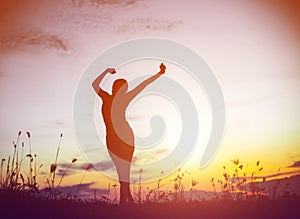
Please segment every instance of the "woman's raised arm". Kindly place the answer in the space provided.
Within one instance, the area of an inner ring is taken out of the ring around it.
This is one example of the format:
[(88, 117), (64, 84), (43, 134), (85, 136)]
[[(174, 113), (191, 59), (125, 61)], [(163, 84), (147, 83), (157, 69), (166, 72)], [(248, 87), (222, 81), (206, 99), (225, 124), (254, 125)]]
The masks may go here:
[(165, 73), (166, 66), (162, 63), (161, 63), (160, 67), (160, 71), (154, 75), (144, 81), (135, 88), (127, 93), (127, 95), (128, 95), (130, 99), (132, 99), (137, 95), (148, 85), (154, 81)]
[(101, 86), (99, 86), (102, 80), (105, 76), (107, 73), (111, 73), (112, 74), (116, 73), (115, 69), (113, 68), (108, 68), (103, 72), (93, 81), (92, 85), (96, 93), (102, 98), (106, 95), (110, 95), (99, 87)]

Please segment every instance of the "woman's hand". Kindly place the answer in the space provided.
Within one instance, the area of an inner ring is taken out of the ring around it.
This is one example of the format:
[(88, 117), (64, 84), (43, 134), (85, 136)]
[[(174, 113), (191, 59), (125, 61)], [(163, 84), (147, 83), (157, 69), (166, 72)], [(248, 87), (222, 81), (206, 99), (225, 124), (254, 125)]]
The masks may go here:
[(108, 68), (103, 72), (93, 81), (92, 85), (95, 91), (102, 99), (107, 96), (109, 95), (99, 87), (101, 86), (99, 86), (102, 80), (105, 76), (107, 73), (114, 74), (116, 73), (115, 68)]
[(160, 74), (164, 74), (166, 69), (166, 67), (162, 62), (160, 66), (159, 65), (160, 69), (160, 73), (159, 71)]
[(107, 72), (111, 74), (115, 74), (116, 73), (115, 68), (107, 68), (106, 71)]

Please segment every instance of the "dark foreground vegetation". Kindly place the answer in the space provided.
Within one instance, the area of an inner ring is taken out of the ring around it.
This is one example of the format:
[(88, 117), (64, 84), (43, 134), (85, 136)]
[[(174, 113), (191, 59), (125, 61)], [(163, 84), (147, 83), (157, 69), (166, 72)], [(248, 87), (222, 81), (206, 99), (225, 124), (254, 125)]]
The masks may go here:
[(234, 201), (230, 200), (212, 201), (204, 201), (169, 203), (146, 203), (123, 207), (115, 204), (109, 204), (104, 202), (98, 201), (93, 202), (75, 201), (64, 199), (58, 200), (34, 197), (27, 193), (21, 192), (11, 192), (0, 191), (1, 218), (124, 218), (151, 218), (155, 219), (160, 218), (223, 218), (265, 218), (300, 218), (300, 199), (290, 200), (244, 200)]

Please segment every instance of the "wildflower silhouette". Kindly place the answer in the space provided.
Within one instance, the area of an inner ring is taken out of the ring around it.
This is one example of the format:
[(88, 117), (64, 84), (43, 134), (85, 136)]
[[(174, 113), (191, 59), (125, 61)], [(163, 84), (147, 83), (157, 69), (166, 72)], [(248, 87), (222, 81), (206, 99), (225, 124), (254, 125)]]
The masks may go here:
[(106, 145), (110, 156), (116, 168), (120, 185), (120, 205), (131, 204), (134, 202), (130, 192), (130, 168), (134, 151), (134, 135), (132, 129), (126, 119), (126, 109), (130, 102), (135, 97), (148, 85), (153, 82), (165, 73), (166, 66), (162, 63), (161, 63), (159, 72), (144, 81), (132, 90), (128, 91), (128, 82), (124, 79), (118, 79), (114, 81), (112, 88), (112, 95), (108, 94), (107, 92), (100, 88), (100, 84), (103, 79), (108, 73), (115, 74), (116, 72), (114, 68), (108, 68), (96, 78), (92, 84), (95, 91), (102, 100), (102, 114), (106, 127)]

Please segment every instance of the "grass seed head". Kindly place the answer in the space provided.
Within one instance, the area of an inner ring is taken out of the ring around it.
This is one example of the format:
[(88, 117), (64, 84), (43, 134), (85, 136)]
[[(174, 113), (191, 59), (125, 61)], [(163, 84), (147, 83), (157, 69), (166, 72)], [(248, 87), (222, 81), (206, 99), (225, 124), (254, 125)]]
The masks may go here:
[(56, 170), (57, 166), (56, 164), (51, 164), (50, 169), (50, 173), (52, 173)]

